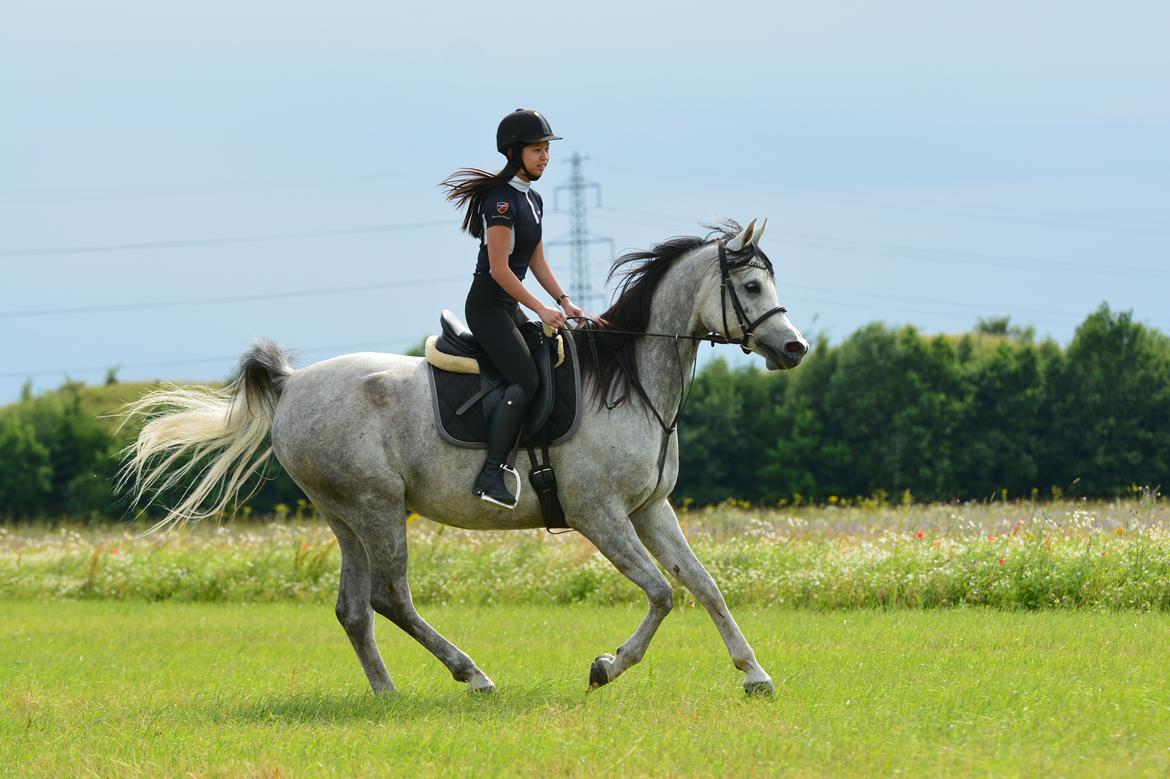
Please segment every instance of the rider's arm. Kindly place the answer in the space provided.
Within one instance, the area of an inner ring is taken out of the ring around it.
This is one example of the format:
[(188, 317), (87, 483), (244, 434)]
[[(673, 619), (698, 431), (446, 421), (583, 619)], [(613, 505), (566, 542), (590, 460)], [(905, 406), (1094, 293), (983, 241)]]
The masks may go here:
[(543, 246), (542, 239), (534, 249), (529, 267), (535, 277), (548, 294), (559, 303), (564, 292), (547, 261)]
[(508, 261), (511, 238), (511, 228), (502, 226), (489, 226), (486, 231), (486, 241), (491, 277), (502, 289), (526, 307), (539, 314), (542, 309), (546, 308), (522, 283), (509, 266)]

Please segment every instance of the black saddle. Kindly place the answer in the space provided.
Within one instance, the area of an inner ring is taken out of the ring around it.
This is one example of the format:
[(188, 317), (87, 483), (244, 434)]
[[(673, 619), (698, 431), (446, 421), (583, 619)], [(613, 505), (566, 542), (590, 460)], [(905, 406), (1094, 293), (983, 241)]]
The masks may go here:
[[(506, 383), (473, 334), (460, 318), (450, 311), (444, 310), (441, 317), (441, 333), (433, 342), (434, 349), (444, 355), (475, 360), (479, 369), (477, 373), (443, 369), (443, 361), (428, 355), (436, 421), (441, 435), (449, 442), (457, 445), (478, 448), (486, 447), (487, 420), (500, 400)], [(574, 431), (579, 410), (578, 393), (579, 373), (573, 339), (565, 336), (559, 339), (564, 348), (564, 358), (557, 367), (559, 353), (558, 339), (545, 335), (542, 323), (531, 321), (519, 327), (532, 354), (539, 378), (538, 391), (531, 404), (520, 438), (521, 445), (549, 443), (553, 445), (565, 440)]]
[[(443, 310), (441, 317), (441, 333), (433, 344), (438, 352), (454, 357), (474, 359), (478, 363), (479, 390), (463, 401), (457, 411), (458, 416), (466, 413), (476, 401), (482, 401), (484, 419), (490, 418), (506, 387), (506, 382), (466, 324), (451, 311)], [(529, 321), (519, 327), (528, 346), (537, 370), (538, 380), (537, 393), (531, 401), (520, 441), (527, 440), (542, 430), (552, 415), (556, 401), (557, 372), (553, 370), (558, 363), (559, 350), (556, 335), (549, 335), (542, 323)], [(436, 369), (442, 370), (442, 365), (432, 361), (432, 377)]]
[(476, 337), (462, 320), (449, 310), (444, 309), (441, 314), (441, 333), (436, 342), (436, 346), (441, 352), (455, 356), (465, 356), (479, 360), (483, 354)]

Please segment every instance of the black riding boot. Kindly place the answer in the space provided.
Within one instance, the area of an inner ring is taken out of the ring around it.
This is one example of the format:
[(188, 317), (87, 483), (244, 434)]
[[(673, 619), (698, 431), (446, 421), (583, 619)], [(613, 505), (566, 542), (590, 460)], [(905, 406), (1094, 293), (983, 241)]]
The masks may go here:
[[(519, 435), (526, 416), (528, 401), (519, 385), (509, 385), (488, 423), (487, 448), (487, 457), (472, 491), (484, 500), (513, 510), (518, 500), (521, 481), (516, 470), (507, 466), (506, 461)], [(511, 474), (515, 478), (517, 490), (516, 496), (510, 492), (505, 482), (505, 473)]]

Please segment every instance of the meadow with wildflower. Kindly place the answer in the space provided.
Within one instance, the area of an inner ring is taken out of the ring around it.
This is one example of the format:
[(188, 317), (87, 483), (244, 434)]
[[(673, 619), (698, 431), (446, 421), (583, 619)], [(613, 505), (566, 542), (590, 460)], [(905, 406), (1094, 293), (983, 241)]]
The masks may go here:
[[(1170, 610), (1170, 506), (1154, 492), (1129, 501), (945, 505), (828, 504), (784, 509), (757, 509), (737, 501), (679, 513), (685, 531), (732, 606), (834, 609), (987, 606), (1004, 609), (1072, 608)], [(266, 522), (239, 519), (221, 527), (207, 522), (160, 538), (140, 538), (123, 526), (23, 525), (0, 527), (0, 597), (209, 602), (333, 602), (337, 589), (339, 554), (331, 531), (303, 504)], [(644, 596), (577, 534), (459, 531), (412, 515), (409, 522), (412, 592), (417, 603), (458, 605), (641, 604)], [(689, 593), (679, 588), (675, 599), (689, 603)]]

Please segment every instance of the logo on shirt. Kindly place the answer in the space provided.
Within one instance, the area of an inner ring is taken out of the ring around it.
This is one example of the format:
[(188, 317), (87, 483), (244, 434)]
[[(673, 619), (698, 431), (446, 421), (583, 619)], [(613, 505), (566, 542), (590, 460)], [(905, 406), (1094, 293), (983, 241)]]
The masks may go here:
[(506, 214), (509, 208), (509, 203), (505, 201), (503, 202), (498, 202), (496, 205), (497, 212), (502, 215), (502, 214)]

